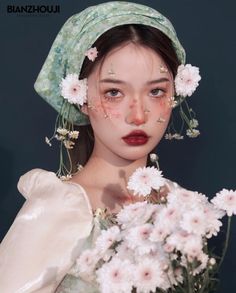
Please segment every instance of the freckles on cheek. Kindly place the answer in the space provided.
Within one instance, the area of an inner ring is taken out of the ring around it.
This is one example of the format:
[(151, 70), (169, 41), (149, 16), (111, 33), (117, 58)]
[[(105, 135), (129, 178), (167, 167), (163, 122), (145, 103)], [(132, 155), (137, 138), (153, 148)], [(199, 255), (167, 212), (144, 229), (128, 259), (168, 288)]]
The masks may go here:
[(171, 108), (168, 100), (166, 99), (162, 99), (159, 101), (159, 105), (160, 113), (163, 117), (164, 118), (168, 117), (169, 116), (171, 111), (172, 111), (172, 108)]

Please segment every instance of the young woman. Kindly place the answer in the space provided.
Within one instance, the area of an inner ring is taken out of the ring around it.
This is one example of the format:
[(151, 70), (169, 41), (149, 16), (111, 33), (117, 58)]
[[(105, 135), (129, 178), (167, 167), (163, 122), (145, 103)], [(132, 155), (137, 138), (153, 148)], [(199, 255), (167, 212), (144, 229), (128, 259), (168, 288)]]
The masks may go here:
[[(128, 179), (136, 169), (147, 165), (149, 156), (162, 138), (168, 126), (174, 106), (179, 105), (189, 128), (186, 133), (190, 136), (198, 136), (196, 121), (193, 116), (186, 116), (181, 105), (185, 97), (192, 93), (200, 80), (197, 69), (190, 66), (186, 69), (183, 65), (185, 61), (185, 53), (170, 22), (158, 12), (146, 6), (125, 2), (110, 2), (91, 7), (78, 14), (72, 16), (61, 29), (52, 47), (35, 84), (36, 91), (59, 112), (54, 137), (58, 139), (70, 154), (71, 164), (74, 170), (78, 162), (85, 166), (78, 171), (68, 175), (63, 174), (65, 166), (62, 160), (58, 174), (40, 169), (34, 169), (21, 176), (17, 188), (27, 200), (18, 215), (0, 247), (0, 292), (8, 293), (43, 292), (71, 292), (98, 292), (96, 285), (73, 275), (73, 265), (83, 250), (93, 245), (101, 228), (98, 220), (94, 215), (99, 208), (106, 208), (108, 213), (116, 213), (124, 206), (137, 200), (127, 186)], [(178, 184), (168, 181), (158, 196), (176, 188)], [(182, 133), (168, 133), (167, 138), (182, 139)], [(185, 81), (188, 76), (186, 86), (181, 88), (181, 81)], [(75, 143), (79, 130), (78, 147)], [(139, 198), (140, 201), (145, 200), (144, 196)], [(51, 140), (47, 138), (47, 143), (51, 144)], [(184, 74), (180, 76), (180, 68)]]

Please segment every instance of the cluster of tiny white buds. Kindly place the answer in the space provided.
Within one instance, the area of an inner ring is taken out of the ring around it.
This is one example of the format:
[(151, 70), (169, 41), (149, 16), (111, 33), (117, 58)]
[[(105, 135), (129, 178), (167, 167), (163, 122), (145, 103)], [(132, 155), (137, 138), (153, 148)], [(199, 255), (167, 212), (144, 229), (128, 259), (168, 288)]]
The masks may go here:
[(175, 99), (175, 97), (170, 97), (169, 100), (169, 105), (171, 108), (175, 108), (176, 107), (178, 103)]
[(59, 177), (62, 181), (67, 181), (72, 178), (72, 175), (70, 174), (66, 174), (68, 175), (63, 175)]

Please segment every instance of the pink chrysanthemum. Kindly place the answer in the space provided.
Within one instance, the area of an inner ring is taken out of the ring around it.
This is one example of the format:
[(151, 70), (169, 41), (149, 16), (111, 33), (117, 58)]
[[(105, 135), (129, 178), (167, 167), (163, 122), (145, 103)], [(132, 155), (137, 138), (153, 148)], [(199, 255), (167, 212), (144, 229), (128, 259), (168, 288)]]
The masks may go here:
[(175, 80), (175, 90), (177, 95), (185, 97), (187, 96), (191, 96), (196, 89), (199, 84), (199, 82), (201, 79), (201, 77), (199, 73), (199, 68), (191, 65), (189, 64), (183, 65), (183, 64), (178, 67), (178, 69), (177, 74)]
[(60, 83), (61, 90), (61, 94), (69, 103), (73, 104), (77, 104), (82, 106), (87, 100), (87, 78), (80, 80), (79, 79), (77, 74), (68, 74), (64, 79), (63, 77), (61, 84)]
[(127, 187), (130, 190), (134, 191), (134, 195), (145, 196), (150, 194), (152, 189), (158, 190), (159, 188), (165, 184), (165, 180), (162, 176), (162, 172), (157, 169), (154, 167), (145, 167), (141, 168), (141, 167), (135, 171), (129, 179)]
[(218, 209), (226, 211), (227, 215), (229, 216), (236, 215), (236, 191), (224, 189), (223, 190), (216, 194), (216, 195), (211, 201)]
[(160, 268), (160, 263), (156, 260), (151, 259), (153, 258), (144, 258), (143, 261), (138, 264), (135, 271), (134, 277), (135, 283), (135, 287), (137, 288), (137, 292), (147, 293), (151, 292), (155, 292), (157, 287), (161, 287), (164, 280), (163, 277), (163, 273)]
[(130, 262), (126, 260), (121, 260), (118, 258), (114, 258), (109, 262), (104, 264), (101, 268), (97, 270), (97, 280), (100, 286), (100, 291), (98, 292), (105, 293), (124, 293), (131, 292), (133, 283), (131, 274), (133, 270)]

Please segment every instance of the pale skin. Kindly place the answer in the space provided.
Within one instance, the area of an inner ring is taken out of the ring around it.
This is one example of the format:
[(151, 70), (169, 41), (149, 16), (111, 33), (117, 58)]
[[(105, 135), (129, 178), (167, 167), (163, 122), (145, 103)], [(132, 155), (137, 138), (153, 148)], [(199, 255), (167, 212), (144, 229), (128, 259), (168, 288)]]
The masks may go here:
[[(94, 210), (98, 208), (106, 208), (111, 212), (118, 212), (124, 204), (136, 201), (133, 196), (131, 191), (128, 191), (126, 186), (129, 178), (137, 168), (146, 166), (147, 158), (148, 154), (152, 151), (162, 138), (168, 125), (172, 109), (169, 103), (169, 98), (173, 96), (174, 92), (173, 77), (169, 70), (160, 70), (161, 66), (167, 67), (165, 63), (157, 53), (146, 47), (130, 43), (110, 52), (106, 57), (102, 65), (97, 66), (88, 78), (88, 105), (83, 106), (82, 111), (88, 115), (94, 132), (95, 140), (94, 149), (89, 160), (82, 170), (74, 175), (71, 181), (78, 183), (84, 188), (89, 198), (91, 205)], [(149, 137), (147, 143), (137, 146), (131, 146), (126, 144), (122, 138), (135, 130), (143, 130)], [(161, 117), (162, 123), (156, 121)]]

